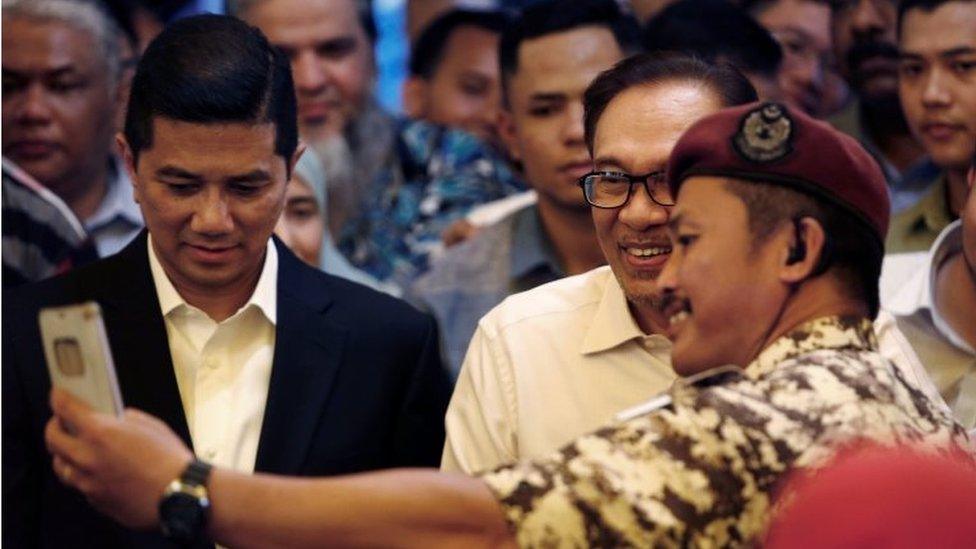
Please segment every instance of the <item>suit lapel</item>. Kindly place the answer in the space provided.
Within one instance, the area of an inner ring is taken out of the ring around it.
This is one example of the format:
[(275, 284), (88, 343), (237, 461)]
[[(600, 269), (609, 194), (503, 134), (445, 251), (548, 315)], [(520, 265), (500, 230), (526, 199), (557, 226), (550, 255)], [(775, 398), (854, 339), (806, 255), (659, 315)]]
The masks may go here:
[(275, 239), (279, 255), (276, 337), (273, 364), (264, 418), (254, 470), (283, 474), (296, 474), (300, 472), (323, 410), (330, 396), (335, 377), (340, 367), (346, 330), (327, 321), (324, 314), (331, 302), (321, 281), (316, 279), (315, 274)]
[(145, 231), (113, 259), (116, 268), (100, 286), (104, 289), (99, 300), (102, 305), (124, 404), (142, 410), (163, 420), (192, 448), (192, 444), (173, 367), (165, 326), (148, 262), (147, 234)]

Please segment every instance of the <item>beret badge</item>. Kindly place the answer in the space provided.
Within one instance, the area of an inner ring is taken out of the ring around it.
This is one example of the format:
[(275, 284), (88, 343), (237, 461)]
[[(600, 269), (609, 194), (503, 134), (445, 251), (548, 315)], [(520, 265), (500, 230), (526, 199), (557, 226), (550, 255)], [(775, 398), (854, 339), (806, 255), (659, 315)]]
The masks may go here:
[(785, 108), (778, 104), (772, 103), (766, 103), (745, 114), (737, 132), (733, 139), (733, 146), (740, 155), (751, 162), (760, 163), (766, 163), (778, 160), (792, 152), (793, 123), (787, 113)]

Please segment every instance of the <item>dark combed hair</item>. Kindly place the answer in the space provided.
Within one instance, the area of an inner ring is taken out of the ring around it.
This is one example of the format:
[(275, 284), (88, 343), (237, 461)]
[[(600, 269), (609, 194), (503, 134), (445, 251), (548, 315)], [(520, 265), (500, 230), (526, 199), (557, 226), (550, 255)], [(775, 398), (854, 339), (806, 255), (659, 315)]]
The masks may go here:
[(153, 119), (157, 116), (179, 121), (205, 124), (216, 123), (272, 123), (276, 127), (275, 152), (288, 161), (296, 150), (298, 139), (295, 92), (288, 60), (276, 49), (271, 47), (261, 31), (233, 17), (217, 15), (200, 15), (179, 20), (166, 28), (148, 47), (140, 61), (133, 80), (124, 131), (126, 139), (136, 160), (141, 149), (152, 147)]
[(511, 22), (512, 18), (505, 11), (495, 10), (453, 9), (438, 17), (425, 28), (418, 38), (411, 52), (409, 71), (412, 76), (416, 76), (426, 79), (432, 78), (436, 72), (444, 56), (445, 48), (454, 31), (462, 27), (472, 27), (500, 35)]
[(507, 94), (508, 79), (518, 71), (518, 53), (522, 42), (548, 35), (567, 31), (586, 26), (603, 26), (611, 31), (624, 54), (634, 53), (639, 47), (640, 29), (638, 22), (630, 15), (623, 12), (614, 0), (543, 0), (525, 8), (514, 22), (502, 35), (499, 48), (499, 58), (504, 98)]
[(643, 46), (646, 51), (670, 50), (693, 54), (713, 63), (722, 60), (729, 62), (742, 71), (772, 77), (778, 73), (783, 55), (780, 46), (767, 30), (756, 21), (743, 9), (725, 0), (681, 0), (667, 7), (647, 22), (643, 32)]
[(841, 281), (844, 288), (850, 289), (850, 297), (866, 304), (872, 317), (876, 316), (879, 309), (879, 281), (884, 253), (883, 243), (873, 229), (846, 208), (817, 196), (788, 187), (739, 179), (727, 179), (726, 188), (744, 203), (749, 217), (749, 226), (755, 248), (761, 245), (783, 224), (807, 217), (813, 218), (822, 226), (826, 236), (823, 251), (813, 272), (813, 277), (829, 271)]
[(900, 0), (898, 4), (897, 17), (897, 23), (896, 27), (898, 36), (901, 37), (903, 26), (903, 21), (907, 12), (914, 9), (918, 9), (923, 11), (929, 13), (950, 2), (965, 1), (975, 1), (973, 0)]
[(634, 55), (621, 61), (595, 78), (584, 93), (584, 131), (586, 145), (591, 153), (596, 126), (607, 106), (617, 95), (633, 87), (654, 85), (666, 82), (691, 82), (703, 84), (716, 95), (724, 107), (728, 107), (750, 103), (758, 100), (757, 91), (746, 77), (732, 65), (725, 63), (714, 64), (684, 53), (659, 51)]

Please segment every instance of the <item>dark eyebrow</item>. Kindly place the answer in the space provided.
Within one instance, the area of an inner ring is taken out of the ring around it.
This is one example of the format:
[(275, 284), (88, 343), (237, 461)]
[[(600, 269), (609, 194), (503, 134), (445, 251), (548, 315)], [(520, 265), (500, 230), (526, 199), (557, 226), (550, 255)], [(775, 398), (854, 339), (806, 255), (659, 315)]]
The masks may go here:
[(267, 171), (262, 169), (256, 169), (244, 174), (232, 176), (227, 179), (237, 183), (244, 183), (265, 182), (271, 180), (272, 178), (271, 174)]
[(565, 95), (560, 93), (546, 92), (539, 92), (541, 93), (532, 94), (530, 97), (530, 101), (535, 102), (562, 102), (566, 101)]
[(976, 54), (976, 48), (968, 46), (959, 46), (961, 47), (952, 48), (948, 50), (941, 52), (940, 55), (942, 57), (955, 57), (959, 56)]
[(170, 177), (174, 178), (196, 180), (201, 179), (198, 175), (175, 166), (170, 166), (168, 165), (156, 170), (156, 177)]
[(679, 212), (670, 216), (667, 222), (667, 226), (668, 230), (672, 231), (676, 231), (678, 227), (682, 222), (684, 218), (683, 213)]

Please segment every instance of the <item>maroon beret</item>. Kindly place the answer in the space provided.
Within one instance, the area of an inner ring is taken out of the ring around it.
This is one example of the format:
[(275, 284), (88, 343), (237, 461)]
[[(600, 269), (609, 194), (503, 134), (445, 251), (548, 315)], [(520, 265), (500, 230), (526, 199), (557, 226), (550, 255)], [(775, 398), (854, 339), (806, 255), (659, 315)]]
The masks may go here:
[(883, 243), (888, 228), (890, 213), (890, 204), (886, 181), (875, 159), (854, 139), (836, 130), (829, 124), (812, 118), (804, 113), (777, 103), (755, 103), (721, 110), (697, 122), (682, 135), (671, 154), (668, 167), (668, 180), (674, 197), (684, 180), (695, 175), (728, 177), (785, 186), (816, 196), (842, 207), (868, 225)]

